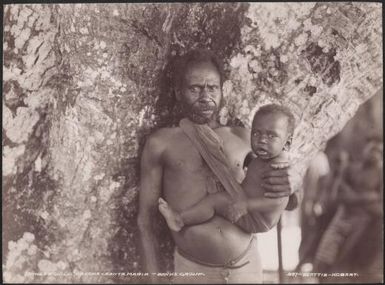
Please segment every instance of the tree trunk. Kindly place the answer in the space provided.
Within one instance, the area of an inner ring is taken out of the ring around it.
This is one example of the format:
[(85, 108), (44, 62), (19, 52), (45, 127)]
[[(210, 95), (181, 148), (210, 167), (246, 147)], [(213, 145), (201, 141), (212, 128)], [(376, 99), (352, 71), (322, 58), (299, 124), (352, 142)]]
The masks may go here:
[[(194, 47), (208, 47), (225, 60), (227, 79), (224, 84), (225, 107), (221, 111), (220, 121), (224, 124), (242, 123), (248, 127), (255, 109), (267, 102), (279, 102), (290, 107), (298, 120), (292, 152), (299, 171), (303, 171), (308, 160), (353, 117), (359, 105), (375, 94), (382, 87), (382, 46), (381, 5), (377, 3), (183, 3), (142, 4), (82, 4), (6, 5), (4, 10), (3, 153), (3, 238), (4, 281), (9, 282), (141, 282), (142, 278), (107, 274), (113, 272), (140, 272), (136, 220), (139, 158), (145, 137), (156, 128), (176, 123), (174, 100), (168, 77), (169, 62), (176, 56)], [(172, 244), (164, 221), (159, 219), (159, 234), (162, 238), (163, 270), (172, 270), (171, 255)]]

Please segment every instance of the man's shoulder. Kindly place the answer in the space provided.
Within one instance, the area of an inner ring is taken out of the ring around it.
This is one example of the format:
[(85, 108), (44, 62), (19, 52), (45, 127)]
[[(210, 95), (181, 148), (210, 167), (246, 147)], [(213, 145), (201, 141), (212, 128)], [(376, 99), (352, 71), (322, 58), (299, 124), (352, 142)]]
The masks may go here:
[(153, 157), (160, 157), (168, 148), (172, 143), (172, 141), (176, 141), (173, 138), (178, 131), (179, 128), (161, 128), (154, 131), (146, 138), (143, 153), (145, 153)]
[(171, 136), (175, 133), (178, 128), (176, 127), (165, 127), (157, 129), (150, 134), (148, 138), (149, 139), (165, 139)]
[(183, 134), (183, 130), (179, 127), (168, 127), (166, 128), (162, 128), (158, 129), (149, 135), (146, 140), (146, 143), (152, 145), (162, 146), (166, 147), (167, 145), (171, 144), (176, 141), (180, 140), (180, 139)]

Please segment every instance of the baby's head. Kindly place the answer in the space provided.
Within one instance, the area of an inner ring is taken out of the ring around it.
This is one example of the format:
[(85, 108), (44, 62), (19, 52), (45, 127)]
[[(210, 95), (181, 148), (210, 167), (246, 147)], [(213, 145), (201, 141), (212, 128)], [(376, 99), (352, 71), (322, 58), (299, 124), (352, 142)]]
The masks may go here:
[(251, 146), (253, 151), (260, 159), (267, 160), (276, 157), (284, 150), (289, 150), (290, 147), (295, 126), (295, 118), (288, 108), (280, 105), (270, 104), (261, 107), (255, 114), (252, 124), (251, 141)]

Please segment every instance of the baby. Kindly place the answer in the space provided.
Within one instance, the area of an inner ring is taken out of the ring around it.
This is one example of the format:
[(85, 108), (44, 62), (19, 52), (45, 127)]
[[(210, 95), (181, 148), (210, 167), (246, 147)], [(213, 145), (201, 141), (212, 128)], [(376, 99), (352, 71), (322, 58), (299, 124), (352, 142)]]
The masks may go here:
[(286, 163), (288, 159), (287, 154), (291, 143), (295, 125), (295, 121), (294, 117), (288, 108), (276, 104), (272, 104), (261, 107), (254, 116), (252, 124), (251, 141), (251, 147), (255, 155), (248, 167), (246, 176), (241, 185), (243, 190), (234, 201), (226, 191), (222, 191), (208, 195), (188, 209), (178, 212), (170, 208), (165, 200), (159, 198), (159, 210), (165, 218), (170, 229), (174, 231), (179, 231), (186, 225), (192, 225), (202, 223), (208, 220), (217, 214), (226, 218), (237, 224), (240, 217), (250, 213), (250, 215), (257, 214), (259, 219), (263, 219), (265, 224), (270, 224), (269, 229), (277, 223), (288, 202), (289, 197), (277, 198), (268, 198), (264, 197), (264, 192), (261, 186), (264, 171), (271, 167), (271, 164)]

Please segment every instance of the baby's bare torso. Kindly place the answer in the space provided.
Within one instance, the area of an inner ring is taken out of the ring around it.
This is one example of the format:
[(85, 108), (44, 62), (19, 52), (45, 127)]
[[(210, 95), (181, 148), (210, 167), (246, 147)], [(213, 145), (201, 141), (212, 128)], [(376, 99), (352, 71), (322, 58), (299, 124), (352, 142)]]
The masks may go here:
[(243, 183), (243, 188), (246, 194), (251, 194), (251, 197), (264, 197), (264, 191), (262, 187), (260, 187), (263, 181), (263, 176), (264, 172), (271, 168), (271, 164), (288, 163), (288, 156), (286, 152), (281, 152), (278, 156), (272, 159), (268, 160), (263, 160), (257, 157), (253, 159), (250, 163), (248, 167), (247, 172), (245, 179)]

